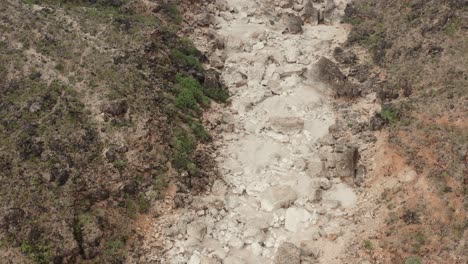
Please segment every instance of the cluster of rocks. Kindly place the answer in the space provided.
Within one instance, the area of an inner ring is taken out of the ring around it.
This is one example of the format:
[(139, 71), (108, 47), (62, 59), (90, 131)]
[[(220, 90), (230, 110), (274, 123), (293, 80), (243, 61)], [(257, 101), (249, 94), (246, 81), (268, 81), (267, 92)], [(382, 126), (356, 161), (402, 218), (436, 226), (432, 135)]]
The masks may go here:
[[(322, 23), (331, 23), (337, 7), (333, 1), (263, 1), (259, 3), (242, 1), (233, 6), (224, 1), (204, 4), (204, 9), (209, 15), (187, 15), (194, 21), (206, 21), (193, 25), (203, 26), (194, 30), (195, 43), (205, 49), (211, 66), (223, 70), (221, 78), (232, 94), (230, 107), (208, 116), (207, 121), (214, 132), (216, 151), (213, 156), (219, 165), (222, 177), (214, 182), (209, 193), (182, 201), (185, 207), (158, 219), (164, 239), (162, 263), (229, 263), (317, 263), (320, 258), (328, 259), (342, 248), (342, 242), (336, 244), (336, 249), (322, 245), (343, 240), (344, 226), (352, 226), (354, 219), (353, 207), (356, 203), (357, 195), (351, 187), (364, 177), (360, 156), (366, 154), (366, 142), (355, 136), (349, 136), (349, 127), (342, 125), (345, 116), (339, 115), (340, 120), (334, 124), (336, 117), (322, 95), (324, 82), (333, 92), (342, 88), (345, 78), (336, 65), (327, 65), (319, 78), (312, 73), (324, 60), (323, 55), (333, 55), (333, 46), (346, 39), (332, 39), (346, 31), (338, 27), (326, 28), (333, 33), (323, 34), (312, 26)], [(285, 20), (271, 18), (271, 12), (286, 16)], [(353, 90), (342, 95), (357, 96)], [(311, 35), (297, 35), (307, 29)], [(344, 60), (350, 60), (345, 55), (341, 54)]]

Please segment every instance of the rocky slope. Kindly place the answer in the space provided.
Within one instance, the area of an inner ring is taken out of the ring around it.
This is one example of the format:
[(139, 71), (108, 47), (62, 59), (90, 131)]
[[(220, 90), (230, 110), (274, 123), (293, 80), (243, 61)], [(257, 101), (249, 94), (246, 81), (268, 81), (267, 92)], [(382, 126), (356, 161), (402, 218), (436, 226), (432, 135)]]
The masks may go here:
[[(388, 2), (360, 1), (257, 1), (238, 1), (201, 3), (200, 14), (188, 10), (187, 18), (205, 29), (195, 29), (192, 36), (197, 46), (206, 52), (212, 67), (223, 69), (223, 80), (233, 95), (230, 108), (217, 110), (206, 118), (218, 134), (214, 139), (218, 150), (213, 154), (220, 168), (221, 176), (206, 194), (184, 200), (185, 207), (169, 209), (170, 213), (154, 222), (146, 239), (149, 250), (154, 244), (163, 249), (162, 257), (150, 254), (154, 260), (164, 263), (462, 263), (466, 262), (466, 141), (466, 101), (463, 82), (466, 78), (466, 57), (462, 50), (466, 39), (461, 21), (466, 17), (463, 1), (392, 1)], [(344, 10), (344, 22), (353, 26), (337, 23)]]
[(466, 165), (467, 161), (466, 106), (466, 0), (404, 0), (384, 1), (356, 0), (221, 0), (203, 1), (135, 0), (7, 0), (0, 3), (0, 191), (0, 257), (8, 263), (357, 263), (466, 263)]
[[(322, 3), (283, 1), (239, 1), (202, 3), (201, 13), (186, 14), (198, 24), (201, 19), (210, 18), (193, 32), (193, 38), (196, 45), (207, 52), (212, 67), (223, 68), (222, 79), (232, 95), (229, 107), (213, 109), (206, 119), (216, 133), (215, 138), (216, 151), (213, 155), (220, 169), (220, 177), (206, 194), (183, 199), (185, 207), (177, 208), (176, 199), (168, 214), (161, 217), (146, 229), (145, 243), (149, 252), (132, 261), (163, 263), (337, 263), (343, 260), (348, 246), (354, 242), (366, 192), (355, 188), (363, 183), (366, 168), (373, 169), (367, 162), (374, 151), (372, 146), (376, 139), (371, 132), (362, 131), (378, 108), (375, 104), (375, 94), (350, 100), (360, 94), (360, 87), (349, 81), (333, 61), (333, 50), (346, 41), (350, 26), (338, 23), (347, 3), (343, 1), (327, 1)], [(163, 247), (162, 257), (150, 252)]]

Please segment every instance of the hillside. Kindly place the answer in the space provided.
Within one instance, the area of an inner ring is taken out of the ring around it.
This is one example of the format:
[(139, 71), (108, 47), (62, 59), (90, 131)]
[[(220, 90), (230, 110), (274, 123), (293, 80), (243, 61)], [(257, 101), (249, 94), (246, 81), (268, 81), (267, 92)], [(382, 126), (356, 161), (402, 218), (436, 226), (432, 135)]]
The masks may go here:
[[(225, 101), (228, 93), (221, 89), (214, 73), (206, 73), (200, 65), (204, 58), (189, 40), (176, 35), (182, 20), (176, 4), (149, 1), (7, 0), (0, 3), (0, 153), (0, 257), (12, 263), (122, 263), (131, 245), (134, 228), (133, 223), (140, 214), (157, 211), (168, 182), (178, 183), (180, 194), (201, 191), (214, 174), (209, 157), (198, 143), (210, 142), (210, 135), (202, 128), (200, 116), (211, 100)], [(206, 78), (210, 82), (203, 85)]]
[(375, 92), (383, 110), (371, 120), (370, 129), (385, 131), (385, 143), (380, 147), (389, 149), (381, 162), (387, 166), (385, 176), (390, 178), (379, 181), (376, 176), (369, 188), (377, 188), (379, 182), (391, 182), (393, 177), (397, 178), (403, 166), (409, 166), (416, 172), (415, 179), (398, 184), (392, 188), (382, 190), (382, 202), (388, 207), (380, 211), (385, 220), (372, 243), (374, 248), (366, 253), (386, 263), (462, 263), (466, 260), (467, 218), (468, 201), (467, 190), (468, 176), (467, 159), (468, 139), (467, 126), (468, 122), (467, 107), (467, 27), (465, 22), (468, 16), (466, 1), (425, 1), (421, 0), (403, 1), (378, 1), (356, 0), (346, 8), (344, 21), (353, 25), (345, 50), (359, 54), (364, 49), (369, 56), (360, 56), (359, 61), (343, 66), (349, 69), (350, 77), (364, 85), (364, 93)]
[(399, 264), (468, 263), (468, 76), (467, 39), (468, 4), (466, 0), (138, 0), (0, 0), (0, 263), (58, 263), (264, 264), (394, 263)]

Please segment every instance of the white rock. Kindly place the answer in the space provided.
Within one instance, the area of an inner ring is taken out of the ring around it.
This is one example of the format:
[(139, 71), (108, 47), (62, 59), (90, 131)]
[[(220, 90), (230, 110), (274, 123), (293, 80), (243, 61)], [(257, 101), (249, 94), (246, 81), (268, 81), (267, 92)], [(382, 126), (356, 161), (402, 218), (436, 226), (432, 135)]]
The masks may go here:
[(187, 225), (187, 234), (193, 238), (198, 240), (202, 240), (205, 236), (207, 232), (207, 228), (206, 224), (201, 221), (195, 221), (197, 222), (193, 222)]
[(228, 48), (233, 50), (240, 51), (241, 51), (244, 45), (243, 41), (239, 38), (233, 37), (229, 36), (231, 37), (228, 37), (227, 44)]
[(327, 190), (331, 188), (332, 184), (327, 178), (320, 178), (319, 180), (319, 184), (322, 189)]
[(246, 262), (240, 258), (232, 256), (228, 256), (227, 258), (223, 260), (223, 264), (245, 264)]
[(239, 238), (237, 237), (233, 237), (229, 242), (229, 246), (234, 247), (232, 248), (240, 249), (244, 246), (244, 242)]
[(190, 259), (188, 263), (189, 264), (199, 264), (201, 263), (200, 256), (196, 254), (193, 254)]
[(295, 63), (300, 55), (300, 51), (294, 48), (290, 48), (285, 51), (285, 58), (286, 62), (291, 63)]
[(261, 208), (267, 211), (272, 211), (281, 208), (285, 208), (292, 204), (297, 198), (297, 194), (295, 192), (291, 187), (287, 186), (274, 186), (265, 191), (261, 196)]
[(260, 245), (259, 243), (252, 243), (252, 245), (250, 247), (251, 250), (254, 255), (260, 256), (262, 253), (263, 249)]
[(287, 134), (291, 134), (299, 132), (304, 128), (304, 121), (302, 118), (298, 117), (271, 117), (269, 121), (273, 130)]
[(263, 49), (265, 46), (263, 42), (260, 42), (258, 43), (253, 46), (253, 50), (256, 51)]
[(290, 231), (293, 232), (297, 232), (299, 227), (304, 223), (308, 222), (311, 218), (311, 214), (306, 210), (302, 208), (292, 207), (293, 208), (289, 208), (286, 210), (285, 223), (285, 228)]

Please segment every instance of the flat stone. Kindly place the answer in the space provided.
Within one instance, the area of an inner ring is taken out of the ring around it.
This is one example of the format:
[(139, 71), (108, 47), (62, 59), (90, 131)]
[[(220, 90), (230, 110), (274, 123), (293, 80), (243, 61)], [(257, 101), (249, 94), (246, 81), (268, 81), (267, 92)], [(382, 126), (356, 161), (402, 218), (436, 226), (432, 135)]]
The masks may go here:
[(285, 228), (289, 231), (293, 232), (297, 232), (301, 224), (305, 223), (309, 221), (311, 217), (311, 214), (306, 210), (302, 208), (294, 207), (286, 209), (285, 222)]
[(201, 263), (200, 256), (196, 254), (193, 254), (190, 259), (188, 263), (189, 264), (199, 264)]
[(187, 225), (187, 234), (193, 238), (198, 240), (202, 240), (205, 236), (207, 232), (207, 228), (206, 224), (200, 221), (196, 221)]
[(317, 258), (319, 255), (319, 250), (316, 245), (314, 241), (301, 241), (300, 246), (301, 251), (303, 256), (311, 256), (315, 258)]
[(227, 258), (223, 260), (223, 264), (243, 264), (247, 263), (243, 260), (237, 257), (231, 256), (227, 257)]
[(287, 186), (274, 186), (265, 191), (261, 196), (261, 208), (267, 211), (272, 211), (281, 208), (286, 208), (290, 206), (297, 199), (297, 195), (291, 187)]
[(273, 130), (284, 133), (288, 134), (295, 133), (302, 131), (304, 127), (304, 120), (298, 117), (271, 117), (269, 121)]

